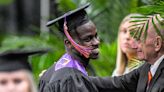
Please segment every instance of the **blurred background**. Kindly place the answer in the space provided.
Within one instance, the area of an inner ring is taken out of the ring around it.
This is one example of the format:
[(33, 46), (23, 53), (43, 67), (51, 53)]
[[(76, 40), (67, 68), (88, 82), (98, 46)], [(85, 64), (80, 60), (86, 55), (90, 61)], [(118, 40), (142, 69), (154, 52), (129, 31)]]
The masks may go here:
[[(32, 56), (30, 60), (33, 67), (34, 75), (37, 82), (38, 80), (39, 74), (43, 70), (48, 68), (65, 53), (63, 40), (59, 32), (54, 25), (50, 30), (45, 26), (47, 21), (55, 18), (63, 14), (68, 11), (76, 8), (90, 1), (91, 5), (87, 10), (89, 17), (93, 20), (97, 27), (98, 33), (100, 37), (101, 41), (100, 48), (100, 58), (97, 60), (92, 60), (88, 68), (88, 72), (92, 75), (103, 76), (111, 75), (113, 70), (115, 66), (117, 47), (117, 34), (119, 25), (121, 21), (127, 14), (135, 12), (148, 13), (154, 13), (154, 8), (148, 7), (153, 5), (164, 0), (0, 0), (0, 52), (3, 52), (7, 50), (18, 49), (26, 50), (45, 49), (49, 49), (49, 52), (45, 54)], [(155, 7), (163, 10), (164, 8), (159, 7)]]

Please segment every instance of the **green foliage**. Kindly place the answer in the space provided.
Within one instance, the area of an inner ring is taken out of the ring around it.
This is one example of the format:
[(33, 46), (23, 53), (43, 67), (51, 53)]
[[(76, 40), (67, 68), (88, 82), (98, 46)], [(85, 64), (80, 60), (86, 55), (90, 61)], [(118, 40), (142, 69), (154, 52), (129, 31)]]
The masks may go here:
[[(164, 39), (163, 35), (160, 33), (160, 30), (157, 26), (154, 21), (154, 18), (152, 18), (152, 23), (155, 29), (156, 33), (160, 36), (161, 36), (162, 39)], [(154, 17), (157, 19), (158, 23), (163, 24), (164, 22), (164, 18), (162, 22), (158, 19), (157, 15)]]
[[(130, 26), (130, 28), (132, 31), (131, 30), (131, 35), (138, 40), (141, 39), (143, 39), (143, 41), (146, 39), (148, 27), (149, 27), (149, 22), (151, 22), (152, 23), (154, 28), (156, 29), (156, 33), (164, 39), (160, 32), (160, 31), (157, 26), (154, 22), (154, 19), (152, 15), (154, 15), (156, 20), (157, 20), (157, 22), (161, 24), (161, 27), (163, 22), (164, 21), (159, 21), (158, 17), (156, 17), (158, 16), (153, 14), (160, 14), (161, 17), (164, 18), (164, 1), (162, 0), (152, 0), (148, 2), (143, 2), (143, 3), (147, 4), (136, 8), (135, 7), (135, 11), (144, 15), (146, 16), (143, 16), (134, 16), (133, 18), (134, 20), (130, 22), (136, 23), (134, 25)], [(144, 34), (144, 37), (141, 38), (141, 34)], [(149, 20), (151, 19), (152, 21)], [(145, 15), (149, 15), (147, 16)], [(150, 16), (151, 14), (151, 18)]]
[(137, 6), (136, 3), (137, 5), (137, 0), (92, 0), (92, 11), (90, 12), (89, 13), (92, 20), (93, 20), (97, 27), (98, 31), (100, 35), (100, 39), (101, 37), (103, 41), (107, 43), (111, 43), (116, 39), (119, 26), (120, 23), (123, 18), (132, 11), (132, 6), (133, 8)]
[(1, 41), (1, 46), (0, 50), (1, 52), (9, 50), (19, 49), (26, 50), (31, 50), (35, 48), (39, 49), (42, 48), (40, 49), (45, 48), (51, 47), (47, 44), (45, 43), (42, 43), (43, 40), (39, 39), (36, 37), (37, 38), (33, 37), (35, 38), (31, 37), (27, 37), (23, 36), (22, 37), (14, 36), (6, 36), (2, 42)]
[(6, 5), (10, 4), (15, 0), (0, 0), (0, 5)]
[(96, 71), (96, 75), (101, 76), (107, 76), (111, 75), (114, 69), (116, 60), (117, 46), (117, 45), (115, 40), (112, 44), (106, 43), (101, 43), (100, 48), (100, 56), (98, 60), (95, 60), (90, 62), (93, 66)]
[[(142, 15), (144, 16), (134, 16), (130, 18), (133, 19), (129, 22), (133, 23), (135, 23), (128, 28), (131, 30), (130, 33), (134, 39), (135, 38), (137, 40), (145, 41), (147, 36), (148, 29), (150, 25), (151, 23), (155, 29), (156, 33), (160, 36), (161, 36), (162, 39), (164, 39), (161, 33), (160, 34), (160, 30), (157, 26), (157, 25), (160, 26), (158, 25), (162, 26), (164, 22), (163, 21), (164, 19), (161, 19), (161, 20), (157, 17), (161, 15), (157, 14), (159, 15), (155, 14), (157, 15), (149, 16), (151, 15), (147, 16)], [(142, 33), (144, 36), (145, 37), (141, 37)], [(156, 20), (157, 20), (157, 23), (153, 22)]]
[(164, 16), (164, 4), (162, 5), (148, 5), (137, 8), (137, 12), (141, 13), (142, 14), (148, 15), (155, 14), (161, 14), (164, 18), (163, 14)]
[(160, 14), (164, 19), (164, 1), (162, 0), (151, 0), (148, 2), (142, 2), (143, 4), (144, 5), (134, 8), (134, 12), (136, 12), (146, 15)]
[(75, 9), (77, 6), (74, 2), (71, 1), (73, 0), (59, 0), (60, 4), (59, 2), (60, 6), (59, 7), (60, 10), (65, 12), (68, 11)]
[(135, 23), (129, 27), (131, 31), (130, 30), (130, 34), (132, 35), (132, 37), (138, 40), (140, 39), (143, 32), (144, 32), (144, 41), (146, 39), (149, 22), (149, 18), (151, 17), (145, 16), (135, 16), (131, 17), (132, 19), (133, 20), (129, 22)]

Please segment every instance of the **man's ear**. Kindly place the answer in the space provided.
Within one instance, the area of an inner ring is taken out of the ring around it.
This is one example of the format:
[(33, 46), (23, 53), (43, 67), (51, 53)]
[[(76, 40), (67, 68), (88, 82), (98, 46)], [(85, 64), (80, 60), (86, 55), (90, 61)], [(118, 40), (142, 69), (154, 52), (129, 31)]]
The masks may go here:
[(69, 40), (68, 39), (64, 39), (65, 46), (70, 49), (71, 49), (72, 46)]
[(156, 39), (155, 42), (155, 51), (159, 51), (162, 47), (162, 38), (159, 36), (158, 36), (154, 39)]

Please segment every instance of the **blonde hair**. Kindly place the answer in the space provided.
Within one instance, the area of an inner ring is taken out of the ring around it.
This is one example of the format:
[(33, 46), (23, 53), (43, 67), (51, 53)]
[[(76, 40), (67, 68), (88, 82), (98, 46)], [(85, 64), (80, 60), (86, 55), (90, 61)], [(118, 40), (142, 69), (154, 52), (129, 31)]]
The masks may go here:
[(120, 42), (120, 33), (121, 25), (124, 24), (124, 23), (132, 20), (131, 17), (134, 16), (141, 16), (141, 14), (139, 14), (133, 13), (135, 14), (130, 14), (125, 17), (120, 24), (119, 31), (118, 32), (117, 47), (117, 54), (116, 63), (116, 67), (113, 73), (113, 76), (118, 76), (124, 74), (128, 61), (127, 56), (125, 55), (126, 54), (121, 51)]
[(22, 70), (27, 74), (28, 80), (29, 78), (30, 88), (30, 92), (38, 92), (37, 87), (32, 74), (31, 72), (27, 70)]

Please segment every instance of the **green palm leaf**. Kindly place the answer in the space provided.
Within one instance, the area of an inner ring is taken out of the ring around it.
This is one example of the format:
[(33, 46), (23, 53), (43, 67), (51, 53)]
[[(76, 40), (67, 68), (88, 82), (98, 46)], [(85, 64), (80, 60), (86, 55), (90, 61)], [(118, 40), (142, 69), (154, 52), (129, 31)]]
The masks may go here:
[[(149, 27), (149, 23), (150, 21), (155, 29), (156, 33), (160, 36), (161, 36), (162, 39), (164, 39), (161, 33), (160, 34), (160, 29), (156, 26), (158, 25), (162, 26), (163, 29), (164, 20), (162, 18), (161, 21), (158, 17), (158, 14), (151, 16), (150, 15), (148, 16), (143, 17), (145, 16), (135, 16), (131, 17), (132, 19), (133, 20), (129, 22), (131, 23), (135, 23), (133, 25), (129, 26), (131, 36), (136, 39), (138, 39), (136, 40), (143, 39), (144, 42), (147, 36), (147, 31)], [(144, 36), (142, 39), (141, 37), (142, 33)], [(155, 18), (157, 21), (157, 23), (155, 23)]]
[[(161, 33), (160, 34), (160, 30), (159, 30), (154, 22), (154, 19), (152, 17), (152, 23), (155, 29), (156, 29), (156, 33), (160, 36), (161, 36), (162, 39), (164, 39)], [(157, 16), (155, 16), (155, 17), (160, 24), (162, 24), (162, 21), (161, 23)]]
[(128, 28), (130, 28), (130, 32), (131, 36), (138, 40), (140, 39), (142, 33), (144, 32), (145, 36), (144, 35), (144, 39), (146, 39), (148, 26), (149, 22), (149, 18), (151, 17), (148, 16), (132, 16), (131, 18), (133, 19), (129, 22), (131, 23), (135, 23), (133, 24)]

